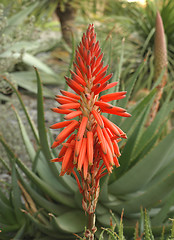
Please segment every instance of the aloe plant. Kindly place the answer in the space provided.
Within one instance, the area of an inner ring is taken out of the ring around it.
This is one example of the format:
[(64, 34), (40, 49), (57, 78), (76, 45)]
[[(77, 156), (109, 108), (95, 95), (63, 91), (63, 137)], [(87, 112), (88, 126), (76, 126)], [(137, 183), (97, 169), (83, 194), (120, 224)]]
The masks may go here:
[[(31, 70), (31, 66), (35, 66), (44, 73), (44, 78), (43, 76), (44, 83), (51, 84), (58, 84), (57, 76), (53, 70), (46, 64), (37, 57), (35, 55), (40, 52), (46, 51), (51, 48), (54, 47), (60, 37), (57, 33), (57, 39), (52, 39), (52, 41), (46, 40), (36, 40), (36, 36), (30, 33), (34, 32), (32, 31), (38, 32), (34, 23), (35, 23), (34, 16), (31, 15), (35, 9), (39, 7), (39, 1), (30, 4), (22, 3), (17, 6), (13, 3), (7, 2), (0, 5), (0, 15), (1, 19), (0, 34), (0, 41), (1, 45), (0, 52), (0, 76), (7, 76), (13, 80), (17, 85), (31, 92), (35, 92), (36, 86), (35, 76)], [(26, 66), (27, 70), (19, 72), (17, 72), (15, 68), (18, 63), (22, 63)], [(5, 90), (3, 78), (4, 77), (0, 77), (0, 88), (2, 88), (1, 92), (5, 94)], [(44, 88), (44, 96), (52, 97), (52, 92), (48, 89)], [(1, 99), (1, 93), (0, 94)]]
[[(81, 196), (76, 185), (74, 177), (70, 176), (58, 177), (62, 167), (58, 164), (50, 163), (50, 158), (57, 158), (57, 152), (50, 151), (50, 144), (53, 143), (51, 133), (46, 129), (44, 121), (43, 96), (42, 86), (38, 72), (36, 71), (38, 90), (37, 98), (38, 120), (38, 129), (33, 124), (19, 93), (13, 84), (6, 79), (17, 95), (26, 116), (35, 140), (34, 145), (31, 142), (26, 131), (26, 127), (22, 122), (17, 110), (14, 110), (16, 115), (21, 132), (22, 137), (32, 165), (31, 169), (27, 167), (19, 157), (13, 152), (1, 134), (0, 141), (7, 153), (9, 164), (0, 158), (1, 162), (11, 175), (12, 182), (8, 195), (0, 190), (0, 227), (1, 231), (0, 235), (1, 239), (8, 239), (10, 238), (19, 239), (25, 236), (32, 237), (36, 235), (36, 239), (73, 239), (73, 233), (83, 236), (82, 233), (87, 220), (81, 206)], [(110, 119), (120, 125), (123, 130), (127, 132), (128, 138), (126, 145), (124, 141), (120, 142), (121, 153), (120, 162), (121, 166), (110, 176), (104, 177), (101, 183), (101, 192), (96, 213), (96, 222), (98, 229), (109, 226), (110, 218), (110, 208), (114, 212), (116, 222), (119, 218), (124, 207), (124, 236), (128, 239), (133, 238), (135, 223), (141, 216), (140, 210), (142, 206), (147, 208), (151, 219), (153, 235), (156, 237), (161, 235), (163, 223), (167, 222), (168, 217), (172, 217), (172, 201), (174, 193), (172, 186), (174, 177), (173, 170), (174, 166), (173, 162), (174, 156), (173, 150), (174, 144), (174, 129), (167, 136), (165, 131), (166, 123), (174, 106), (174, 100), (170, 100), (173, 92), (172, 88), (168, 92), (168, 96), (151, 124), (147, 127), (145, 126), (154, 96), (157, 91), (155, 85), (146, 97), (129, 109), (132, 116), (127, 122), (126, 118), (123, 122), (119, 117)], [(139, 68), (129, 81), (127, 92), (128, 97), (120, 101), (120, 106), (124, 108), (127, 104), (130, 97), (138, 75), (146, 63), (142, 63)], [(170, 234), (171, 224), (168, 223), (165, 227), (165, 234)], [(113, 81), (119, 76), (118, 71), (113, 75)], [(156, 87), (159, 84), (161, 75), (156, 83)], [(121, 69), (121, 65), (117, 69)]]

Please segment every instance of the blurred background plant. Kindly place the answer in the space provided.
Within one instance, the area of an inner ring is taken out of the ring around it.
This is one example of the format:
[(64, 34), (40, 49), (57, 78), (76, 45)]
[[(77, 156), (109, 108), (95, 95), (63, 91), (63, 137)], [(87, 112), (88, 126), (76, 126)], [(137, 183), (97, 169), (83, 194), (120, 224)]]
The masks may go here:
[[(0, 220), (0, 239), (73, 239), (73, 232), (83, 237), (82, 232), (86, 222), (86, 218), (81, 208), (81, 199), (74, 178), (70, 175), (59, 179), (60, 165), (48, 161), (57, 156), (57, 152), (49, 152), (52, 141), (52, 134), (47, 127), (55, 122), (50, 116), (49, 111), (44, 114), (43, 105), (44, 103), (46, 109), (53, 105), (53, 92), (58, 93), (57, 85), (64, 85), (63, 75), (71, 68), (73, 56), (77, 41), (88, 24), (93, 22), (104, 53), (105, 64), (110, 64), (109, 72), (114, 72), (112, 81), (120, 81), (117, 90), (127, 90), (127, 98), (120, 101), (120, 106), (128, 108), (133, 117), (122, 120), (118, 117), (112, 117), (112, 121), (118, 124), (128, 134), (128, 140), (120, 142), (120, 146), (122, 154), (120, 158), (120, 167), (109, 177), (104, 178), (102, 182), (101, 193), (97, 210), (97, 226), (99, 231), (104, 226), (103, 232), (98, 231), (96, 237), (100, 239), (118, 239), (148, 239), (172, 239), (172, 222), (168, 218), (173, 218), (174, 210), (174, 193), (173, 189), (174, 173), (174, 143), (173, 116), (174, 102), (173, 95), (174, 33), (173, 29), (174, 9), (172, 0), (159, 0), (153, 1), (147, 0), (145, 7), (135, 2), (105, 0), (99, 1), (93, 0), (51, 1), (25, 1), (19, 0), (15, 2), (1, 0), (0, 61), (1, 65), (0, 76), (0, 89), (2, 93), (15, 92), (10, 98), (0, 94), (1, 99), (9, 101), (0, 106), (2, 115), (0, 122), (1, 161)], [(154, 79), (155, 65), (154, 45), (155, 29), (155, 23), (157, 8), (160, 13), (163, 21), (167, 47), (168, 69), (167, 82), (163, 89), (163, 94), (160, 100), (160, 106), (152, 122), (148, 123), (149, 117), (159, 85), (164, 76), (163, 66), (158, 77)], [(73, 30), (70, 34), (70, 39), (66, 42), (60, 38), (61, 26), (55, 14), (50, 18), (58, 6), (62, 12), (66, 11), (66, 4), (75, 9)], [(34, 74), (33, 65), (38, 68), (43, 83), (48, 86), (42, 90), (39, 74)], [(141, 207), (148, 209), (148, 215), (144, 218)], [(31, 91), (37, 94), (37, 98), (30, 94), (30, 102), (26, 96)], [(12, 112), (10, 100), (15, 106)], [(35, 111), (31, 113), (31, 105), (35, 107)], [(45, 98), (43, 103), (43, 96), (51, 98), (51, 100)], [(123, 207), (125, 211), (120, 220)], [(123, 235), (122, 221), (124, 225), (124, 233)], [(18, 121), (19, 128), (15, 128)], [(29, 90), (24, 92), (23, 88)], [(112, 215), (113, 220), (109, 221)]]

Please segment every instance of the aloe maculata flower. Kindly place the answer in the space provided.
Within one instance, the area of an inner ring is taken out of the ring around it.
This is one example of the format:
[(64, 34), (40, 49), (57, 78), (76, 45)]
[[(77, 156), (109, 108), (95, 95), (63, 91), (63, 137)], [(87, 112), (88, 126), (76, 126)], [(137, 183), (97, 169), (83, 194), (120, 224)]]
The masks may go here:
[[(77, 50), (74, 65), (74, 71), (70, 70), (71, 78), (65, 77), (67, 85), (76, 93), (60, 90), (61, 94), (56, 96), (56, 101), (61, 105), (57, 108), (53, 108), (52, 110), (57, 113), (66, 114), (64, 118), (66, 121), (57, 123), (51, 126), (52, 129), (64, 128), (57, 137), (52, 146), (54, 148), (62, 144), (62, 147), (57, 158), (52, 160), (54, 162), (62, 162), (62, 167), (60, 176), (73, 173), (76, 179), (80, 191), (83, 195), (83, 200), (82, 204), (85, 211), (89, 214), (94, 214), (99, 192), (99, 182), (100, 178), (107, 174), (112, 172), (113, 166), (119, 167), (118, 158), (120, 154), (118, 143), (122, 138), (127, 138), (125, 133), (120, 128), (105, 117), (102, 113), (109, 113), (124, 117), (128, 117), (131, 115), (124, 109), (110, 104), (109, 102), (115, 100), (124, 99), (126, 91), (112, 93), (100, 96), (100, 93), (105, 91), (117, 85), (117, 82), (108, 83), (112, 76), (112, 74), (107, 74), (108, 65), (104, 66), (103, 57), (98, 41), (96, 41), (96, 36), (93, 25), (89, 25), (85, 35), (84, 33)], [(78, 120), (73, 119), (78, 116)], [(77, 170), (79, 174), (76, 173)]]

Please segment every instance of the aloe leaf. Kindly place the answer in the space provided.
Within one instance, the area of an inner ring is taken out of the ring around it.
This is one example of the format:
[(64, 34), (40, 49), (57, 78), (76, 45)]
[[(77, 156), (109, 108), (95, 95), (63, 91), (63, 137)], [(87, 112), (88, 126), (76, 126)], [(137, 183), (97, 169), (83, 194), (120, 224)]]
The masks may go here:
[(39, 153), (37, 155), (32, 145), (25, 128), (18, 114), (15, 109), (15, 114), (16, 114), (21, 132), (24, 142), (26, 148), (31, 160), (33, 160), (32, 161), (34, 165), (34, 158), (35, 160), (35, 165), (37, 160), (37, 170), (39, 174), (42, 178), (43, 180), (46, 176), (47, 183), (48, 183), (55, 187), (55, 189), (68, 193), (69, 192), (64, 190), (67, 190), (61, 186), (61, 185), (54, 176), (50, 170), (48, 164), (52, 164), (44, 160), (44, 156), (40, 156), (43, 154)]
[[(2, 163), (6, 170), (8, 170), (10, 173), (11, 170), (5, 161), (0, 157), (0, 162)], [(0, 134), (0, 138), (1, 140), (1, 136)]]
[(111, 216), (109, 212), (106, 213), (97, 217), (97, 221), (103, 226), (110, 227), (110, 220)]
[[(21, 79), (17, 78), (15, 78), (17, 80), (14, 81), (18, 84), (17, 85), (29, 91), (30, 92), (37, 94), (37, 86), (36, 82), (34, 82), (30, 80), (28, 81), (25, 77)], [(49, 89), (45, 87), (43, 87), (43, 94), (44, 96), (49, 98), (53, 98), (54, 95), (52, 91)], [(14, 77), (12, 75), (13, 79), (14, 79)], [(26, 73), (27, 75), (27, 72)]]
[[(121, 124), (121, 128), (125, 130), (124, 131), (128, 133), (130, 131), (132, 131), (132, 126), (133, 128), (134, 124), (136, 121), (138, 119), (145, 108), (150, 105), (150, 103), (156, 92), (156, 89), (153, 89), (143, 100), (138, 103), (137, 104), (134, 108), (129, 111), (132, 115), (132, 117), (128, 119), (125, 119)], [(115, 119), (114, 120), (115, 122)]]
[(23, 56), (22, 61), (23, 59), (23, 62), (31, 66), (34, 66), (46, 73), (51, 75), (56, 76), (53, 70), (37, 58), (32, 55), (28, 53), (24, 53)]
[(108, 209), (99, 201), (97, 204), (97, 206), (96, 210), (97, 216), (102, 215), (106, 213), (108, 213)]
[(7, 155), (11, 163), (13, 162), (13, 159), (15, 159), (15, 154), (14, 153), (5, 141), (2, 135), (0, 133), (0, 141), (5, 149), (7, 153)]
[(131, 136), (129, 137), (127, 142), (122, 153), (121, 158), (120, 156), (119, 160), (121, 164), (121, 165), (115, 172), (118, 178), (123, 174), (126, 172), (129, 167), (131, 161), (132, 155), (135, 145), (136, 142), (140, 131), (141, 131), (143, 123), (146, 114), (146, 110), (142, 115), (138, 122), (137, 126)]
[(35, 174), (36, 173), (38, 164), (39, 157), (41, 149), (39, 148), (36, 153), (32, 164), (32, 170)]
[(8, 26), (6, 29), (5, 33), (7, 33), (11, 30), (10, 28), (14, 26), (16, 26), (23, 23), (26, 18), (39, 4), (37, 1), (36, 3), (32, 4), (26, 8), (25, 8), (11, 17), (9, 18), (7, 22)]
[(109, 192), (113, 194), (117, 194), (117, 195), (129, 193), (137, 191), (147, 184), (152, 178), (158, 170), (160, 168), (161, 164), (165, 163), (165, 158), (169, 150), (170, 151), (174, 146), (174, 141), (173, 143), (174, 135), (174, 129), (172, 132), (159, 143), (157, 147), (156, 147), (148, 154), (134, 166), (124, 175), (119, 179), (113, 183), (109, 185)]
[(146, 208), (151, 208), (160, 200), (161, 200), (170, 193), (173, 189), (174, 173), (173, 173), (161, 181), (157, 184), (150, 187), (149, 188), (148, 190), (136, 197), (134, 197), (128, 201), (124, 201), (123, 203), (116, 205), (115, 206), (115, 202), (107, 203), (103, 204), (105, 205), (113, 210), (120, 211), (121, 211), (123, 207), (126, 213), (126, 214), (137, 213), (139, 212), (141, 206), (145, 207)]
[(23, 110), (25, 114), (27, 119), (32, 131), (37, 142), (39, 143), (38, 134), (34, 124), (33, 123), (30, 117), (24, 104), (20, 94), (16, 88), (8, 79), (4, 78), (5, 81), (11, 86), (13, 90), (16, 94), (18, 98)]
[(30, 195), (35, 203), (36, 203), (42, 208), (43, 208), (49, 212), (53, 212), (57, 215), (59, 215), (63, 213), (68, 210), (69, 210), (68, 207), (60, 204), (57, 204), (48, 200), (37, 191), (37, 188), (36, 190), (30, 186), (27, 182), (23, 180), (22, 176), (20, 174), (20, 180), (22, 183), (22, 184), (26, 190)]
[(6, 205), (10, 206), (10, 202), (9, 201), (5, 195), (0, 188), (0, 197), (1, 201), (5, 203)]
[(50, 159), (51, 159), (51, 155), (50, 150), (48, 143), (47, 135), (45, 125), (44, 111), (43, 102), (43, 97), (42, 86), (39, 74), (36, 68), (35, 69), (37, 80), (37, 85), (38, 89), (37, 100), (37, 118), (38, 126), (39, 136), (41, 147), (42, 150), (47, 160)]
[(14, 162), (12, 166), (12, 192), (11, 197), (12, 195), (12, 201), (14, 209), (15, 214), (17, 219), (17, 222), (21, 223), (22, 221), (23, 223), (24, 218), (22, 217), (24, 217), (22, 212), (21, 211), (22, 207), (21, 198), (21, 192), (20, 190), (17, 182), (18, 180), (16, 175), (15, 162)]
[(153, 216), (152, 223), (154, 225), (161, 225), (164, 221), (165, 220), (167, 215), (169, 212), (170, 208), (173, 204), (174, 195), (174, 191), (172, 191), (169, 195), (168, 197), (167, 195), (167, 200), (166, 198), (164, 204), (160, 210), (155, 216), (154, 218)]
[(51, 224), (47, 225), (45, 225), (41, 223), (34, 217), (30, 214), (31, 213), (26, 212), (26, 216), (31, 222), (32, 220), (32, 222), (39, 230), (45, 234), (50, 236), (51, 237), (56, 237), (57, 234), (57, 239), (59, 239), (58, 237), (58, 233), (55, 232), (53, 226), (52, 228)]
[[(35, 72), (31, 71), (21, 71), (19, 72), (14, 72), (10, 73), (11, 78), (13, 78), (15, 82), (17, 82), (19, 85), (21, 81), (22, 83), (22, 81), (26, 83), (30, 82), (34, 82), (35, 83), (36, 81)], [(44, 85), (51, 84), (55, 85), (62, 84), (65, 82), (63, 78), (62, 79), (61, 75), (57, 75), (56, 77), (51, 75), (44, 72), (40, 72), (40, 76)]]
[(23, 140), (25, 146), (31, 160), (33, 161), (35, 157), (36, 153), (31, 143), (31, 140), (30, 140), (26, 130), (24, 124), (23, 124), (21, 119), (15, 108), (13, 108), (17, 119), (18, 121), (19, 126)]
[[(56, 75), (53, 70), (40, 60), (34, 56), (30, 54), (25, 52), (26, 53), (23, 53), (22, 57), (22, 61), (26, 64), (30, 66), (34, 66), (46, 73), (56, 77)], [(12, 58), (17, 59), (21, 58), (21, 53), (15, 52), (17, 53), (12, 53), (11, 51), (7, 51), (5, 52), (0, 54), (0, 58)]]
[(139, 155), (137, 155), (135, 149), (133, 154), (132, 154), (134, 158), (132, 160), (130, 167), (133, 167), (139, 160), (144, 158), (147, 154), (149, 154), (150, 151), (153, 150), (153, 149), (155, 145), (159, 140), (162, 132), (164, 128), (164, 126), (160, 126), (160, 128), (157, 133), (155, 133), (151, 139), (149, 140), (151, 141), (148, 141), (147, 145), (145, 145), (141, 152), (140, 151)]
[(14, 215), (13, 209), (6, 204), (0, 199), (0, 214), (3, 219), (4, 222), (8, 222), (8, 224), (11, 224), (16, 223), (16, 219)]
[(163, 164), (160, 165), (158, 170), (155, 174), (151, 180), (148, 184), (147, 187), (151, 184), (155, 184), (161, 180), (161, 178), (164, 178), (170, 174), (171, 174), (174, 168), (174, 152), (172, 147), (170, 147), (168, 151), (167, 150), (166, 155), (163, 161)]
[(48, 185), (52, 186), (55, 190), (60, 191), (63, 193), (67, 194), (71, 193), (69, 191), (69, 187), (67, 190), (67, 187), (62, 184), (61, 183), (59, 180), (61, 177), (58, 176), (58, 172), (56, 177), (51, 170), (50, 166), (52, 163), (47, 161), (41, 153), (38, 161), (37, 168), (37, 173), (42, 180), (43, 178), (43, 181), (46, 181)]
[(104, 200), (104, 202), (109, 200), (108, 197), (108, 188), (109, 176), (105, 176), (107, 177), (103, 177), (100, 182), (100, 194), (99, 199), (103, 202)]
[(25, 232), (26, 224), (24, 223), (21, 227), (13, 238), (13, 240), (17, 240), (22, 239)]
[(156, 117), (150, 126), (144, 132), (135, 149), (134, 154), (135, 152), (135, 157), (141, 152), (144, 147), (145, 149), (145, 147), (152, 138), (157, 130), (161, 127), (162, 123), (163, 123), (167, 120), (166, 119), (173, 108), (174, 106), (174, 100), (169, 103), (164, 103), (162, 107), (158, 113)]
[[(17, 224), (13, 224), (11, 225), (7, 224), (3, 224), (0, 219), (0, 224), (2, 232), (3, 233), (10, 233), (14, 231), (17, 231), (18, 230), (20, 226)], [(0, 235), (1, 237), (1, 232)]]
[(75, 202), (71, 195), (65, 194), (61, 192), (55, 191), (55, 190), (52, 186), (48, 184), (44, 181), (42, 180), (35, 174), (30, 170), (29, 170), (17, 157), (16, 162), (18, 165), (29, 178), (31, 180), (41, 189), (53, 199), (61, 203), (62, 203), (67, 206), (74, 207), (75, 207)]
[(142, 62), (139, 66), (135, 73), (133, 75), (130, 79), (127, 87), (126, 88), (127, 91), (126, 96), (121, 102), (121, 105), (123, 108), (126, 107), (127, 104), (129, 100), (134, 86), (138, 77), (138, 76), (144, 67), (145, 63), (146, 62)]
[(78, 210), (74, 210), (63, 214), (57, 217), (55, 217), (53, 216), (54, 219), (56, 224), (57, 224), (58, 228), (62, 230), (63, 231), (71, 233), (74, 232), (74, 233), (78, 233), (83, 231), (86, 224), (86, 220), (87, 220), (85, 215), (83, 211)]
[(145, 41), (142, 49), (141, 54), (143, 56), (147, 47), (155, 32), (155, 28), (152, 28), (147, 37)]

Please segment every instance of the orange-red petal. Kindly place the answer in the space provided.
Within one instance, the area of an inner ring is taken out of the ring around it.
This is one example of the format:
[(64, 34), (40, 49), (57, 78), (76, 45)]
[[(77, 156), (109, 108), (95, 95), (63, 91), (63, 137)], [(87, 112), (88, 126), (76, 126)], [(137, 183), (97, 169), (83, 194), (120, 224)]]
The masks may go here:
[(83, 116), (82, 121), (81, 121), (79, 129), (77, 135), (77, 141), (80, 141), (83, 137), (84, 133), (86, 129), (86, 126), (88, 121), (88, 117)]
[[(60, 158), (63, 157), (66, 151), (67, 147), (65, 146), (63, 146), (59, 153), (58, 157)], [(75, 139), (75, 134), (72, 134), (68, 139), (66, 142), (66, 143), (70, 143), (71, 141), (71, 140)]]
[(59, 105), (59, 109), (76, 109), (80, 108), (80, 103), (66, 103), (68, 104), (64, 104), (60, 106)]
[(52, 108), (51, 110), (54, 112), (62, 114), (68, 114), (74, 111), (72, 110), (66, 109)]
[(87, 139), (85, 138), (83, 138), (80, 151), (78, 158), (78, 162), (77, 165), (78, 163), (77, 170), (80, 171), (81, 171), (82, 166), (84, 162), (86, 153), (87, 143)]
[(111, 131), (112, 132), (118, 136), (118, 137), (122, 137), (121, 136), (119, 132), (114, 123), (113, 123), (105, 117), (102, 115), (101, 116), (104, 122), (105, 126), (106, 127), (110, 129)]
[(92, 113), (95, 119), (102, 129), (104, 128), (104, 124), (100, 114), (95, 110), (93, 109), (91, 113)]
[(96, 129), (99, 141), (100, 144), (104, 154), (107, 154), (107, 145), (105, 144), (107, 144), (104, 136), (102, 130), (98, 124)]
[(71, 124), (70, 124), (65, 128), (63, 129), (61, 133), (57, 136), (56, 141), (63, 142), (75, 129), (78, 125), (79, 124), (78, 121), (74, 120), (73, 120)]
[(82, 113), (82, 111), (78, 110), (80, 111), (74, 111), (68, 114), (63, 118), (67, 120), (68, 120), (76, 117), (81, 115)]
[(80, 100), (80, 96), (79, 96), (75, 94), (64, 90), (60, 90), (60, 91), (63, 95), (71, 98), (76, 98), (74, 99)]
[(94, 151), (93, 146), (94, 148), (93, 143), (93, 132), (89, 131), (87, 133), (87, 154), (89, 165), (92, 165), (93, 163), (93, 157)]
[(104, 95), (103, 94), (100, 98), (100, 100), (107, 102), (115, 100), (118, 100), (125, 97), (125, 94), (128, 92), (124, 91), (122, 92), (117, 92)]
[(63, 121), (65, 122), (61, 122), (51, 125), (50, 128), (53, 129), (57, 129), (65, 127), (71, 123), (73, 122), (71, 121)]

